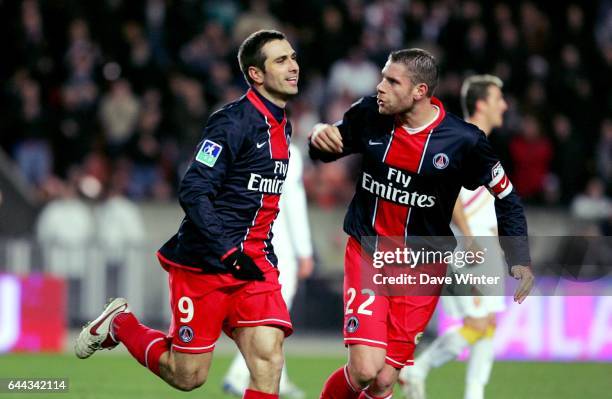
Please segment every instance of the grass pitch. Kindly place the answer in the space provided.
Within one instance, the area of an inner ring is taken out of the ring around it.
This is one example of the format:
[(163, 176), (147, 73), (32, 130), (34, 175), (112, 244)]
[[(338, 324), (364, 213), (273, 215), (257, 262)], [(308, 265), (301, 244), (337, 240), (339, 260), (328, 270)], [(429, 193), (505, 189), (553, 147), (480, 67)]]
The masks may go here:
[[(49, 394), (31, 393), (10, 394), (0, 393), (0, 398), (73, 398), (96, 399), (159, 398), (213, 398), (226, 399), (230, 397), (223, 394), (220, 386), (222, 377), (232, 358), (228, 355), (215, 356), (208, 381), (203, 387), (188, 393), (177, 391), (169, 387), (125, 354), (100, 353), (88, 360), (80, 360), (71, 355), (0, 355), (0, 378), (32, 377), (55, 378), (65, 377), (69, 379), (69, 392)], [(612, 363), (539, 363), (499, 362), (495, 364), (491, 382), (487, 388), (487, 398), (498, 399), (568, 399), (572, 398), (599, 399), (610, 398), (612, 390)], [(289, 372), (292, 380), (307, 392), (307, 398), (318, 398), (322, 385), (329, 374), (346, 361), (341, 357), (288, 356)], [(463, 397), (463, 387), (465, 364), (456, 362), (433, 371), (428, 380), (428, 394), (430, 399), (454, 399)], [(399, 393), (394, 397), (401, 398)]]

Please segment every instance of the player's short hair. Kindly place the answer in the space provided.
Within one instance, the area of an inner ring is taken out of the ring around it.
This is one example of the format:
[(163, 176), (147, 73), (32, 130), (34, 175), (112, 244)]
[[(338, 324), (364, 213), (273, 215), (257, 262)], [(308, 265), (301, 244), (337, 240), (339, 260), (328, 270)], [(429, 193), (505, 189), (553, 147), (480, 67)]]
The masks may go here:
[(410, 48), (391, 52), (389, 56), (389, 61), (397, 63), (403, 63), (407, 68), (410, 73), (412, 83), (415, 84), (425, 83), (428, 88), (427, 96), (431, 98), (438, 83), (439, 74), (439, 70), (437, 62), (435, 58), (432, 54), (425, 50), (417, 48)]
[(460, 96), (462, 110), (465, 118), (472, 116), (476, 110), (476, 104), (478, 100), (486, 100), (489, 94), (488, 89), (491, 86), (495, 86), (501, 89), (503, 88), (503, 82), (499, 77), (487, 74), (481, 75), (474, 75), (467, 78), (463, 83), (461, 89)]
[(269, 42), (275, 40), (286, 40), (286, 36), (281, 32), (274, 30), (260, 30), (253, 33), (246, 38), (239, 47), (238, 58), (240, 68), (248, 84), (254, 84), (253, 80), (249, 76), (248, 71), (251, 66), (253, 66), (265, 71), (265, 64), (266, 57), (262, 50), (263, 46)]

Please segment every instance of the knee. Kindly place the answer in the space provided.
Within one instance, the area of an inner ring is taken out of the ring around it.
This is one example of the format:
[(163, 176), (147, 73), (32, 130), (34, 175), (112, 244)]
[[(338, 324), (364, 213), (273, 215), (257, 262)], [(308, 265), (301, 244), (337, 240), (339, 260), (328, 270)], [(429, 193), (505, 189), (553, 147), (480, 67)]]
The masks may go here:
[(397, 377), (395, 373), (380, 372), (376, 378), (376, 385), (380, 391), (387, 392), (391, 391), (395, 383), (396, 383)]
[(280, 374), (281, 371), (284, 364), (284, 358), (283, 354), (282, 347), (279, 346), (278, 348), (275, 348), (268, 351), (258, 353), (257, 356), (258, 363), (262, 364), (262, 368), (268, 372), (272, 371)]
[(169, 375), (163, 377), (174, 387), (182, 391), (191, 391), (203, 385), (206, 381), (208, 374), (207, 368), (197, 366), (196, 364), (187, 364), (178, 362), (180, 364), (172, 364), (171, 366)]
[(182, 391), (191, 391), (203, 385), (206, 381), (206, 376), (195, 373), (197, 374), (187, 375), (175, 376), (173, 385), (178, 389)]
[(352, 378), (354, 379), (356, 383), (362, 387), (370, 384), (376, 379), (381, 368), (376, 366), (374, 362), (370, 362), (362, 361), (356, 360), (358, 361), (349, 362), (348, 368)]

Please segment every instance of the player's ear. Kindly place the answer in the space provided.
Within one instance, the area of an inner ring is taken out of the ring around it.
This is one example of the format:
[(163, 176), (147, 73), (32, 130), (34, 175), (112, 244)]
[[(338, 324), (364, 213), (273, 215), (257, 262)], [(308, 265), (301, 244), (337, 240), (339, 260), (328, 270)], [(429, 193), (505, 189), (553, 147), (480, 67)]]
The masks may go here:
[(263, 84), (264, 76), (264, 74), (262, 70), (255, 66), (250, 66), (248, 69), (248, 74), (252, 81), (259, 85)]
[(429, 90), (427, 84), (423, 83), (420, 83), (416, 85), (415, 86), (413, 91), (414, 95), (414, 100), (420, 100), (425, 97), (427, 96)]
[(485, 101), (481, 99), (477, 99), (475, 103), (475, 111), (483, 111), (483, 107), (486, 107), (486, 101)]

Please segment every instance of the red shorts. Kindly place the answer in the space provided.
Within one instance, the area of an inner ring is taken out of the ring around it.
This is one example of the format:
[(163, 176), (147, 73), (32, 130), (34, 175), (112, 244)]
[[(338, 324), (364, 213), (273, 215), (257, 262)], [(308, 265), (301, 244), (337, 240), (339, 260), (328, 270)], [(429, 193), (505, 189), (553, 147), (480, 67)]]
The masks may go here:
[(247, 281), (236, 279), (230, 274), (207, 274), (197, 273), (172, 265), (158, 253), (158, 258), (161, 264), (169, 273), (170, 298), (172, 313), (172, 319), (169, 335), (172, 339), (172, 350), (187, 353), (203, 353), (213, 351), (222, 330), (231, 338), (234, 328), (260, 326), (264, 325), (279, 327), (288, 337), (293, 331), (291, 320), (285, 303), (281, 295), (281, 286), (278, 281), (278, 269), (271, 269), (264, 274), (266, 281)]
[[(357, 344), (382, 348), (386, 350), (386, 363), (398, 369), (404, 366), (413, 364), (415, 347), (422, 335), (434, 311), (439, 298), (439, 290), (438, 295), (418, 296), (395, 296), (375, 295), (372, 289), (362, 289), (364, 275), (362, 267), (371, 267), (371, 260), (365, 258), (360, 243), (352, 237), (348, 240), (345, 257), (344, 292), (344, 341), (346, 345)], [(445, 274), (446, 265), (434, 265), (439, 273)]]

